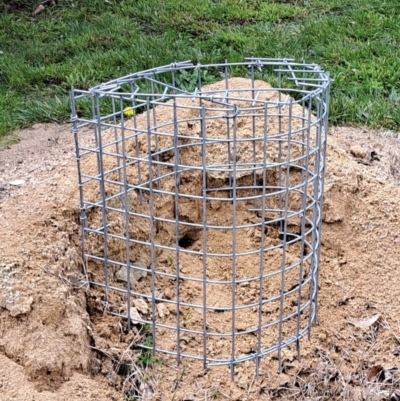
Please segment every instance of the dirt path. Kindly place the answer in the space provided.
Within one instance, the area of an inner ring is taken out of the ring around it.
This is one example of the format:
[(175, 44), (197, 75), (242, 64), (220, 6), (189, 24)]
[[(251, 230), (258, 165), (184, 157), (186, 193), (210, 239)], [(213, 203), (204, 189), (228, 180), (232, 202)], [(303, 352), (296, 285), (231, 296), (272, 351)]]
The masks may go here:
[[(255, 381), (253, 364), (247, 362), (238, 368), (235, 383), (230, 383), (228, 367), (203, 371), (202, 366), (186, 361), (178, 368), (175, 360), (162, 356), (163, 363), (147, 370), (148, 380), (153, 390), (146, 393), (146, 386), (142, 386), (142, 395), (155, 392), (153, 399), (166, 400), (228, 399), (243, 400), (303, 398), (342, 399), (355, 400), (384, 394), (385, 384), (367, 384), (367, 375), (371, 366), (381, 365), (385, 368), (400, 366), (400, 341), (400, 287), (397, 279), (400, 256), (400, 226), (398, 200), (400, 196), (400, 144), (391, 133), (371, 132), (350, 128), (334, 128), (329, 136), (320, 292), (319, 322), (313, 331), (311, 341), (302, 341), (302, 362), (295, 361), (295, 349), (284, 350), (284, 375), (277, 375), (275, 357), (266, 357), (260, 381)], [(40, 124), (19, 133), (21, 142), (0, 151), (0, 216), (2, 224), (0, 235), (0, 400), (122, 400), (121, 390), (126, 373), (120, 369), (118, 376), (108, 356), (120, 357), (132, 341), (132, 336), (122, 334), (118, 328), (118, 320), (102, 314), (93, 305), (80, 269), (78, 196), (74, 142), (69, 127), (59, 127), (53, 124)], [(362, 320), (378, 316), (376, 323)]]

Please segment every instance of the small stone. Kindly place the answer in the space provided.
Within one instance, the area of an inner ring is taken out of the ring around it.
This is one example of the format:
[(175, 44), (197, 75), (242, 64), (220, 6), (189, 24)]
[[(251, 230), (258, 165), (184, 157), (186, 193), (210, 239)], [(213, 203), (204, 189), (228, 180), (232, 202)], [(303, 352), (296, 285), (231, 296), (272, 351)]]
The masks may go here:
[(137, 310), (143, 314), (147, 314), (149, 311), (149, 307), (145, 300), (143, 298), (139, 298), (134, 300), (134, 304)]
[(246, 323), (242, 321), (238, 320), (236, 322), (236, 330), (239, 332), (246, 331), (248, 328)]
[(212, 209), (216, 211), (220, 209), (221, 205), (221, 202), (219, 201), (210, 201), (210, 205)]
[(358, 158), (363, 159), (366, 157), (367, 153), (367, 151), (360, 146), (356, 145), (352, 145), (350, 149), (350, 153), (355, 157)]
[(137, 324), (142, 323), (142, 318), (139, 313), (139, 312), (136, 307), (131, 307), (130, 309), (130, 313), (131, 321), (133, 324)]
[(170, 312), (166, 307), (164, 303), (159, 303), (158, 305), (157, 303), (157, 308), (158, 316), (162, 319), (170, 314)]
[(296, 353), (289, 349), (286, 349), (282, 350), (282, 358), (287, 361), (292, 362), (296, 357)]
[(170, 300), (174, 299), (175, 295), (175, 290), (171, 288), (167, 287), (164, 289), (165, 297), (165, 298)]
[(13, 180), (15, 181), (11, 181), (10, 184), (14, 186), (20, 186), (26, 183), (25, 182), (24, 180)]
[(174, 315), (178, 314), (177, 313), (177, 309), (175, 304), (170, 304), (169, 302), (166, 306), (169, 312), (173, 314)]
[(22, 159), (18, 159), (17, 162), (19, 164), (21, 164), (25, 161)]
[(33, 302), (33, 297), (19, 297), (11, 304), (6, 306), (6, 307), (9, 311), (11, 316), (16, 317), (28, 314), (31, 310), (31, 306)]
[[(140, 279), (147, 276), (147, 272), (142, 270), (136, 269), (133, 267), (131, 267), (130, 276), (130, 281), (131, 285), (135, 285)], [(128, 271), (126, 266), (122, 266), (119, 271), (116, 272), (115, 276), (118, 281), (126, 282), (127, 284), (128, 278)], [(141, 266), (138, 262), (137, 266), (140, 267), (146, 268), (146, 266)]]

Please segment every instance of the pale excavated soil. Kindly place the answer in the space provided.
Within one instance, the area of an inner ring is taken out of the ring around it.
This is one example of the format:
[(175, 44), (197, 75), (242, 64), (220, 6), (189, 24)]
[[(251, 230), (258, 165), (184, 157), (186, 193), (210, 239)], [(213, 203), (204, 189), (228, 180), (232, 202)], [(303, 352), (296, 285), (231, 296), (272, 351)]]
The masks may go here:
[[(235, 207), (237, 225), (255, 224), (261, 220), (251, 209), (262, 206), (261, 200), (244, 200), (240, 198), (255, 196), (256, 191), (244, 187), (252, 187), (255, 179), (259, 183), (266, 182), (268, 186), (278, 186), (280, 168), (270, 166), (265, 178), (261, 168), (253, 172), (242, 166), (252, 160), (262, 163), (264, 151), (269, 162), (277, 163), (290, 157), (293, 164), (289, 179), (291, 187), (301, 182), (300, 170), (294, 168), (302, 154), (302, 120), (294, 117), (291, 126), (293, 131), (289, 155), (286, 142), (280, 146), (271, 137), (289, 129), (288, 117), (278, 119), (274, 114), (279, 110), (269, 109), (266, 117), (264, 108), (257, 109), (253, 118), (248, 115), (252, 106), (251, 91), (245, 91), (250, 81), (244, 78), (229, 78), (230, 96), (241, 99), (235, 102), (240, 108), (234, 123), (228, 122), (217, 103), (202, 101), (208, 106), (204, 113), (208, 118), (202, 126), (199, 120), (201, 110), (199, 100), (177, 99), (177, 115), (179, 134), (185, 138), (180, 140), (179, 162), (189, 167), (202, 166), (203, 157), (209, 168), (206, 186), (219, 190), (211, 194), (215, 199), (207, 203), (205, 217), (202, 203), (199, 199), (188, 199), (185, 195), (202, 195), (203, 175), (200, 170), (182, 171), (179, 188), (175, 188), (173, 141), (174, 128), (172, 102), (157, 106), (152, 124), (159, 126), (162, 135), (152, 137), (149, 144), (147, 134), (126, 141), (127, 156), (146, 158), (150, 147), (160, 151), (159, 159), (165, 164), (150, 169), (148, 164), (141, 163), (139, 171), (137, 163), (126, 167), (127, 180), (131, 184), (148, 181), (150, 174), (163, 191), (179, 191), (179, 221), (200, 225), (206, 218), (207, 224), (220, 227), (232, 225), (233, 207), (231, 202), (216, 199), (229, 197), (228, 173), (221, 171), (228, 158), (228, 144), (215, 141), (226, 137), (228, 129), (237, 139), (234, 156), (238, 167), (235, 175), (238, 200)], [(253, 253), (236, 259), (236, 279), (246, 282), (237, 286), (235, 304), (244, 308), (235, 312), (235, 329), (239, 332), (253, 329), (253, 333), (237, 335), (235, 354), (240, 357), (245, 357), (258, 347), (258, 338), (254, 333), (259, 324), (259, 311), (256, 306), (262, 290), (265, 298), (279, 297), (281, 289), (281, 274), (278, 270), (282, 259), (282, 249), (270, 249), (265, 255), (263, 269), (272, 276), (262, 281), (262, 289), (254, 277), (258, 277), (261, 242), (261, 229), (252, 228), (235, 230), (235, 252)], [(204, 248), (201, 230), (179, 223), (179, 240), (190, 237), (190, 244), (180, 246), (179, 269), (182, 280), (179, 291), (179, 303), (202, 305), (205, 292), (208, 310), (206, 319), (209, 332), (222, 334), (230, 332), (232, 323), (232, 290), (229, 284), (207, 283), (204, 291), (202, 282), (190, 278), (203, 279), (203, 258), (184, 251), (200, 251)], [(175, 195), (154, 196), (152, 213), (148, 193), (144, 192), (141, 199), (138, 191), (131, 191), (126, 195), (130, 210), (160, 219), (155, 224), (154, 243), (174, 248), (176, 231), (175, 218)], [(177, 298), (173, 279), (161, 273), (172, 275), (176, 272), (175, 252), (156, 247), (154, 259), (155, 271), (154, 286), (166, 301), (157, 301), (157, 322), (175, 328), (176, 322)], [(286, 296), (281, 310), (278, 299), (262, 307), (261, 324), (265, 325), (278, 320), (280, 311), (286, 316), (296, 311), (299, 293)], [(153, 278), (150, 271), (131, 287), (142, 295), (131, 296), (130, 308), (137, 306), (135, 302), (142, 302), (143, 310), (136, 313), (149, 320), (152, 310), (145, 297), (152, 292)], [(214, 250), (226, 255), (232, 253), (232, 231), (209, 228), (207, 232), (207, 252)], [(230, 280), (232, 273), (232, 260), (226, 257), (207, 257), (207, 280)], [(230, 359), (233, 342), (230, 337), (207, 336), (207, 351), (213, 359)], [(300, 243), (290, 245), (285, 252), (286, 266), (295, 265), (305, 255), (301, 273), (304, 280), (309, 277), (310, 261), (308, 247), (302, 251)], [(129, 216), (129, 238), (146, 242), (151, 236), (151, 222), (139, 216)], [(202, 313), (195, 306), (183, 306), (179, 312), (187, 328), (200, 331), (203, 327)], [(183, 333), (180, 346), (184, 353), (198, 356), (203, 354), (203, 337), (197, 334)], [(176, 330), (167, 328), (156, 329), (154, 340), (164, 350), (171, 352), (176, 350)], [(130, 260), (149, 269), (151, 262), (151, 247), (135, 243), (130, 245)], [(123, 214), (114, 210), (106, 215), (110, 233), (122, 237), (126, 236), (126, 224)], [(106, 299), (111, 311), (127, 314), (127, 299), (121, 291), (109, 291)], [(126, 245), (124, 241), (110, 238), (108, 249), (108, 259), (126, 263)], [(278, 102), (280, 94), (265, 82), (255, 79), (254, 86), (259, 93), (257, 99)], [(303, 311), (297, 328), (295, 318), (284, 325), (285, 341), (304, 328), (309, 320), (308, 311)], [(119, 165), (114, 155), (108, 154), (103, 157), (107, 180), (117, 181), (122, 179), (115, 170)], [(103, 237), (96, 235), (86, 237), (86, 248), (91, 255), (103, 257)], [(260, 338), (260, 349), (266, 349), (275, 345), (279, 334), (276, 326), (264, 330)], [(271, 224), (264, 230), (266, 247), (279, 247), (281, 243), (278, 226)], [(125, 291), (127, 283), (121, 280), (119, 267), (110, 265), (107, 274), (109, 285)], [(92, 280), (101, 283), (105, 283), (104, 270), (101, 263), (89, 260), (88, 273)], [(95, 203), (100, 201), (100, 187), (93, 181), (84, 185), (84, 196), (87, 201)], [(86, 214), (88, 227), (94, 229), (103, 226), (101, 208), (94, 208)], [(93, 154), (81, 159), (81, 171), (87, 175), (96, 175), (97, 159)], [(293, 267), (285, 276), (285, 292), (296, 287), (299, 280), (299, 270)], [(125, 128), (136, 127), (147, 133), (147, 116), (144, 112), (126, 123)], [(302, 203), (299, 193), (291, 190), (287, 202), (291, 211), (300, 211)], [(295, 216), (286, 219), (287, 231), (294, 234), (301, 231), (301, 219)], [(209, 92), (225, 91), (225, 80), (203, 87)], [(275, 210), (279, 209), (279, 196), (267, 196), (266, 207)], [(114, 142), (116, 132), (104, 129), (102, 136), (102, 144)], [(109, 181), (105, 186), (107, 196), (117, 195), (121, 189)], [(305, 284), (301, 292), (301, 304), (305, 304), (309, 297), (309, 287)], [(117, 210), (121, 205), (121, 197), (115, 197), (106, 203)], [(268, 147), (260, 139), (251, 145), (249, 139), (263, 137), (268, 126)], [(104, 290), (91, 291), (98, 303), (104, 300)], [(198, 142), (198, 137), (204, 134), (210, 142), (203, 149)], [(304, 110), (296, 103), (292, 108), (292, 115), (301, 116)], [(307, 162), (310, 171), (315, 169), (316, 157), (311, 155)], [(315, 129), (311, 129), (309, 142), (316, 143)], [(271, 211), (265, 218), (271, 220), (279, 216)], [(307, 189), (309, 194), (313, 192), (313, 183)], [(261, 190), (256, 194), (261, 198)], [(311, 243), (311, 235), (306, 239)], [(313, 220), (310, 212), (307, 217)]]
[[(400, 294), (398, 279), (400, 228), (398, 201), (400, 195), (399, 180), (400, 162), (399, 141), (393, 133), (341, 127), (330, 129), (328, 152), (318, 323), (313, 330), (311, 341), (302, 340), (302, 362), (296, 362), (294, 349), (284, 350), (284, 375), (276, 375), (277, 363), (273, 356), (265, 358), (259, 381), (255, 380), (253, 363), (246, 363), (238, 367), (235, 382), (231, 384), (228, 368), (215, 368), (205, 372), (200, 364), (185, 360), (178, 368), (174, 359), (160, 355), (164, 363), (147, 370), (155, 399), (164, 400), (230, 399), (241, 400), (276, 399), (300, 399), (300, 395), (308, 398), (361, 400), (371, 388), (366, 382), (367, 370), (377, 364), (387, 367), (399, 366), (400, 308), (398, 301)], [(79, 206), (74, 141), (68, 127), (58, 127), (52, 124), (40, 124), (19, 133), (20, 143), (0, 151), (0, 215), (2, 226), (0, 233), (0, 400), (121, 400), (123, 377), (114, 373), (109, 357), (119, 360), (134, 339), (134, 333), (127, 335), (120, 332), (118, 319), (105, 314), (94, 293), (87, 293), (79, 255)], [(365, 330), (348, 322), (352, 319), (363, 319), (380, 314), (378, 322)], [(20, 187), (8, 183), (18, 179), (26, 181)], [(130, 350), (130, 358), (135, 359), (138, 352)], [(370, 157), (373, 150), (378, 157)]]

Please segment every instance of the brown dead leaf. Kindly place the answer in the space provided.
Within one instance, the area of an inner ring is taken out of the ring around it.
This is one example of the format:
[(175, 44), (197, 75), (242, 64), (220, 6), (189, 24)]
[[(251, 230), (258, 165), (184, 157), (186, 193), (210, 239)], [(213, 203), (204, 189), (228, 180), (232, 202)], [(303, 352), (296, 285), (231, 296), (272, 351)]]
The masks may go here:
[(367, 379), (368, 383), (369, 382), (373, 381), (378, 378), (379, 380), (379, 377), (381, 374), (383, 370), (383, 367), (380, 365), (376, 365), (372, 367), (368, 370)]

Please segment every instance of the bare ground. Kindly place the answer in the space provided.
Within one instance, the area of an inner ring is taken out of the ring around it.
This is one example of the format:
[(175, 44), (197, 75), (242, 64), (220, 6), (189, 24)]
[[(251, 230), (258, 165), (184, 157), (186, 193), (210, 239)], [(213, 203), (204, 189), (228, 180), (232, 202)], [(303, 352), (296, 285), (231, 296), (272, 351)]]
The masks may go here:
[(184, 360), (180, 366), (171, 358), (160, 355), (163, 364), (156, 363), (138, 378), (134, 376), (130, 383), (125, 383), (139, 359), (138, 351), (130, 353), (130, 360), (124, 360), (124, 353), (135, 340), (135, 333), (126, 335), (120, 331), (118, 319), (105, 314), (87, 289), (79, 255), (79, 205), (74, 142), (68, 126), (62, 127), (52, 124), (40, 124), (18, 133), (21, 142), (0, 151), (0, 214), (2, 225), (0, 233), (0, 398), (6, 400), (123, 400), (122, 390), (133, 384), (142, 399), (181, 400), (219, 399), (252, 400), (266, 399), (377, 400), (391, 397), (397, 387), (397, 368), (400, 364), (400, 307), (398, 303), (400, 292), (397, 276), (400, 254), (400, 227), (398, 201), (400, 193), (400, 144), (394, 133), (346, 127), (332, 128), (329, 134), (318, 323), (314, 328), (310, 341), (302, 340), (302, 362), (295, 360), (296, 351), (290, 348), (284, 351), (284, 374), (277, 375), (277, 363), (274, 356), (264, 358), (260, 379), (256, 381), (253, 363), (247, 362), (237, 368), (235, 382), (231, 382), (228, 368), (217, 368), (204, 371), (200, 364)]

